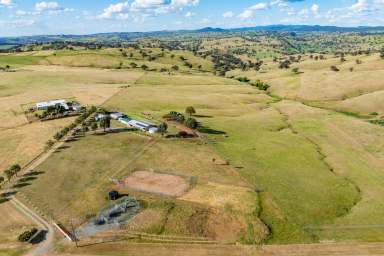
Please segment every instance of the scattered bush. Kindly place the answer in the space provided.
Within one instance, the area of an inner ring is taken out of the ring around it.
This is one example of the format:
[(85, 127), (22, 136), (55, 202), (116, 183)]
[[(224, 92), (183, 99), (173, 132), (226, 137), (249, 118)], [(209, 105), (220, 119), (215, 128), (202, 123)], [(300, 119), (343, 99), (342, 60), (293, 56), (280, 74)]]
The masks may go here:
[(259, 80), (256, 80), (258, 81), (252, 83), (251, 85), (256, 87), (261, 90), (265, 91), (269, 89), (270, 86), (267, 84)]

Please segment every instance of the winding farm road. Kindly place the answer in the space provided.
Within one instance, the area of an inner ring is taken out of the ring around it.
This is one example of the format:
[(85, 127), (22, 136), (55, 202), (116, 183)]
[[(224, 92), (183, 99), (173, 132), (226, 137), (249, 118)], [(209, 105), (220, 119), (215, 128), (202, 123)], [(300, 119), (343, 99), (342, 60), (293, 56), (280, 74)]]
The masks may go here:
[[(8, 198), (13, 206), (19, 211), (29, 218), (38, 225), (41, 230), (45, 230), (47, 232), (46, 235), (45, 240), (41, 242), (38, 246), (31, 251), (26, 254), (28, 256), (42, 256), (46, 255), (52, 251), (54, 246), (53, 244), (54, 236), (54, 228), (52, 224), (45, 220), (37, 213), (32, 209), (28, 207), (21, 202), (13, 195), (8, 197)], [(57, 143), (49, 150), (41, 154), (30, 162), (24, 167), (20, 173), (22, 175), (26, 174), (32, 171), (48, 158), (48, 157), (65, 143), (65, 141), (60, 141), (62, 142)], [(11, 189), (14, 184), (18, 180), (15, 180), (8, 184), (8, 186), (4, 189)]]

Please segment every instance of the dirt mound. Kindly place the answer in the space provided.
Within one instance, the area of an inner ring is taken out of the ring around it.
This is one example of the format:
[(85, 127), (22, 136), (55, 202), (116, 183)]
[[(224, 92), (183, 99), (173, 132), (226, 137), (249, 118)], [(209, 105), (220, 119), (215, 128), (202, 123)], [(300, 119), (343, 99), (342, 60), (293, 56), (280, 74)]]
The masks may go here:
[(188, 189), (189, 185), (186, 180), (179, 176), (169, 174), (165, 174), (157, 173), (149, 171), (138, 171), (123, 179), (122, 184), (124, 186), (137, 191), (150, 193), (168, 196), (174, 197), (178, 197), (183, 195)]

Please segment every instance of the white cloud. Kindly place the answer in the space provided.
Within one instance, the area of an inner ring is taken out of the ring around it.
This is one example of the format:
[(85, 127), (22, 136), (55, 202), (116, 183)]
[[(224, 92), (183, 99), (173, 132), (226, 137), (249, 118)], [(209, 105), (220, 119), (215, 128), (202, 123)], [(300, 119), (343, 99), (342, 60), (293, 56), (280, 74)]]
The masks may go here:
[(319, 10), (320, 8), (318, 4), (314, 4), (311, 6), (311, 10), (313, 14), (318, 14), (319, 12)]
[(247, 19), (253, 18), (253, 11), (249, 9), (244, 10), (241, 14), (238, 15), (239, 18), (244, 20)]
[(5, 20), (7, 21), (0, 20), (0, 26), (15, 28), (30, 26), (32, 26), (36, 22), (33, 20), (15, 19), (17, 20)]
[(234, 13), (231, 11), (226, 11), (228, 12), (224, 12), (222, 16), (225, 18), (230, 18), (234, 17)]
[(127, 1), (109, 5), (108, 7), (104, 9), (102, 13), (97, 18), (107, 19), (112, 18), (117, 18), (123, 14), (126, 16), (129, 12), (134, 13), (143, 17), (147, 17), (147, 16), (164, 14), (177, 11), (182, 11), (186, 7), (195, 6), (199, 4), (199, 0), (133, 0), (131, 3)]
[(35, 4), (35, 10), (38, 11), (56, 10), (59, 10), (64, 9), (56, 2), (48, 2), (42, 1), (44, 2), (39, 2)]
[(103, 10), (103, 13), (98, 16), (100, 18), (104, 19), (108, 19), (112, 18), (115, 14), (120, 15), (124, 14), (125, 11), (128, 10), (129, 6), (128, 2), (121, 2), (123, 3), (112, 4)]
[(205, 25), (211, 22), (208, 18), (203, 18), (200, 22), (200, 23)]
[(253, 10), (264, 10), (268, 9), (269, 5), (266, 3), (259, 3), (257, 4), (256, 4), (248, 8), (248, 9)]
[(196, 14), (192, 12), (187, 12), (185, 15), (185, 17), (189, 18), (195, 16)]
[(11, 6), (12, 4), (12, 0), (0, 0), (0, 6)]

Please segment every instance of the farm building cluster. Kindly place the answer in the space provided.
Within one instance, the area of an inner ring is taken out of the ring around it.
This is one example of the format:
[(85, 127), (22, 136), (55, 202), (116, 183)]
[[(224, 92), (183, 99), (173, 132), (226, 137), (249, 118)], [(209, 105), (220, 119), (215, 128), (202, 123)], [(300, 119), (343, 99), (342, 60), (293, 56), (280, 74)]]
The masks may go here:
[(73, 102), (67, 102), (66, 100), (62, 99), (58, 100), (53, 100), (45, 102), (40, 102), (36, 103), (36, 110), (47, 110), (50, 108), (55, 108), (59, 107), (62, 108), (67, 111), (79, 111), (83, 108), (82, 107), (79, 103)]
[(63, 99), (57, 99), (53, 100), (40, 102), (34, 104), (28, 108), (25, 112), (29, 121), (37, 121), (35, 120), (45, 121), (74, 116), (81, 114), (85, 109), (81, 104), (75, 101), (71, 101)]
[[(149, 132), (151, 134), (158, 132), (158, 127), (154, 124), (145, 121), (141, 121), (129, 118), (128, 116), (123, 113), (119, 112), (113, 112), (108, 114), (111, 119), (116, 120), (125, 125), (145, 132)], [(104, 118), (106, 114), (97, 114), (95, 118), (97, 122), (98, 121)]]

